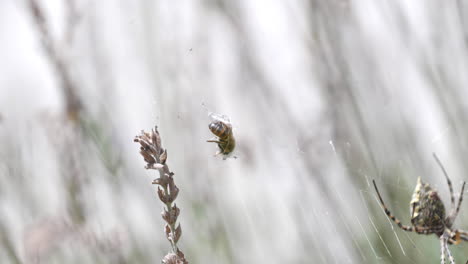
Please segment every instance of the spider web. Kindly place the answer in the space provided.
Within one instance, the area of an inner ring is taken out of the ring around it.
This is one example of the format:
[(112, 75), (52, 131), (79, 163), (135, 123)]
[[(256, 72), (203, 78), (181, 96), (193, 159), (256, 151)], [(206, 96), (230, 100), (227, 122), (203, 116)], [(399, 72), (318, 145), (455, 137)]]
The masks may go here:
[[(421, 235), (414, 233), (407, 232), (399, 228), (385, 213), (381, 206), (376, 193), (367, 176), (363, 175), (369, 188), (360, 190), (361, 201), (368, 214), (368, 222), (374, 231), (362, 228), (362, 222), (356, 217), (358, 223), (370, 249), (374, 257), (379, 260), (387, 259), (392, 263), (429, 263), (440, 257), (440, 251), (439, 240), (434, 234), (426, 235)], [(387, 180), (383, 177), (377, 178), (377, 182), (382, 196), (389, 210), (405, 225), (411, 225), (409, 218), (408, 206), (412, 194), (411, 187), (400, 178)], [(448, 214), (450, 207), (448, 187), (442, 185), (437, 187), (444, 202)], [(467, 257), (460, 253), (465, 245), (448, 246), (457, 261), (459, 262)], [(397, 194), (389, 196), (384, 190), (393, 190)], [(378, 237), (371, 242), (369, 237)], [(376, 206), (379, 207), (377, 211), (371, 208)], [(393, 236), (383, 235), (389, 233)], [(458, 227), (456, 222), (454, 228)], [(406, 199), (407, 203), (403, 203)]]
[[(340, 219), (349, 233), (358, 255), (361, 259), (363, 263), (372, 263), (371, 258), (375, 259), (379, 263), (422, 263), (420, 262), (429, 263), (434, 262), (434, 255), (437, 260), (440, 256), (440, 248), (438, 244), (438, 238), (434, 235), (422, 235), (407, 232), (399, 228), (385, 213), (379, 201), (371, 182), (372, 180), (367, 174), (360, 171), (359, 176), (365, 183), (367, 188), (357, 190), (359, 197), (359, 202), (364, 210), (364, 214), (355, 212), (352, 218), (340, 213)], [(406, 225), (410, 225), (409, 216), (409, 203), (412, 193), (412, 186), (399, 176), (388, 180), (382, 176), (375, 179), (377, 183), (389, 210)], [(384, 190), (393, 190), (396, 192), (397, 202), (391, 199)], [(340, 201), (344, 204), (349, 203), (349, 199), (344, 199), (341, 194), (337, 194)], [(336, 148), (331, 140), (329, 143), (332, 150), (336, 153)], [(406, 198), (406, 204), (403, 203)]]

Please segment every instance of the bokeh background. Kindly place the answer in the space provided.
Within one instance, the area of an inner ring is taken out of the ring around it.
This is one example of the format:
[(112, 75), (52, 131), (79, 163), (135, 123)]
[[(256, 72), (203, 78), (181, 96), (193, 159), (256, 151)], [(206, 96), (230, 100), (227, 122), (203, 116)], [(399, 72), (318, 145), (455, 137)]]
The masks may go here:
[[(409, 225), (409, 202), (418, 176), (437, 188), (446, 205), (450, 205), (449, 192), (443, 175), (431, 155), (437, 153), (452, 179), (457, 197), (468, 170), (468, 89), (468, 5), (460, 1), (404, 0), (384, 1), (362, 0), (257, 1), (206, 0), (202, 1), (140, 0), (135, 1), (113, 0), (1, 0), (0, 9), (0, 263), (159, 263), (171, 248), (163, 233), (164, 224), (160, 214), (163, 207), (151, 182), (158, 174), (143, 168), (145, 164), (133, 139), (141, 131), (158, 126), (180, 194), (176, 202), (181, 209), (180, 221), (183, 232), (179, 245), (190, 263), (439, 263), (440, 249), (437, 237), (405, 233), (389, 221), (378, 203), (371, 183), (375, 179), (390, 210)], [(214, 156), (216, 145), (205, 141), (213, 136), (208, 129), (210, 111), (231, 117), (238, 145), (235, 154), (239, 158), (224, 160)], [(468, 258), (468, 243), (450, 247), (457, 263), (465, 263)], [(468, 230), (468, 201), (463, 204), (455, 227)]]

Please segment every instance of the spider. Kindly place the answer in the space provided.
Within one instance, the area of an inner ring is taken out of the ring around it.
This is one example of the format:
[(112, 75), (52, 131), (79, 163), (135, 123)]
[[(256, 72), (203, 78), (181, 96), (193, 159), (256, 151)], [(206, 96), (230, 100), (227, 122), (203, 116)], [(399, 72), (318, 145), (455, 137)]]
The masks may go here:
[(381, 204), (386, 214), (397, 226), (405, 231), (428, 235), (429, 234), (434, 234), (438, 236), (440, 241), (441, 255), (441, 264), (445, 264), (447, 255), (451, 264), (455, 264), (454, 259), (448, 247), (448, 244), (458, 244), (462, 241), (468, 241), (468, 232), (452, 228), (454, 222), (460, 209), (463, 198), (463, 194), (465, 186), (465, 182), (463, 182), (457, 206), (455, 208), (455, 199), (452, 184), (445, 169), (435, 153), (432, 154), (442, 171), (447, 181), (451, 197), (451, 210), (448, 216), (445, 215), (445, 207), (438, 194), (439, 193), (427, 183), (422, 182), (419, 176), (410, 204), (411, 222), (412, 226), (403, 225), (387, 208), (382, 198), (374, 180), (372, 181)]

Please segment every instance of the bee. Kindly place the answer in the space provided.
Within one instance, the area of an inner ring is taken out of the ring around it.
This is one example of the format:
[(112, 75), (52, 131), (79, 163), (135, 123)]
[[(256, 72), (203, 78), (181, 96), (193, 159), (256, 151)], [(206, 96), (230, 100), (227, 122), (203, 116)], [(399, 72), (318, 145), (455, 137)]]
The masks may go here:
[(232, 153), (235, 148), (236, 143), (233, 134), (232, 130), (232, 126), (227, 116), (211, 113), (210, 116), (213, 120), (208, 126), (208, 127), (213, 134), (217, 136), (217, 138), (207, 140), (207, 142), (212, 142), (218, 144), (219, 150), (215, 155), (215, 156), (219, 155), (223, 155), (223, 159), (225, 159)]

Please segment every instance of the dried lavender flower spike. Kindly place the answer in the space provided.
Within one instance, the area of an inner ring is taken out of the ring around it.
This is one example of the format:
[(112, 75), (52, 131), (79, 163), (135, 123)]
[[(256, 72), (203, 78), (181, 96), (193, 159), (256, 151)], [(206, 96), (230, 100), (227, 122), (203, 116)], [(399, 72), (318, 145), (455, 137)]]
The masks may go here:
[(145, 167), (146, 169), (157, 170), (160, 177), (152, 181), (152, 184), (158, 184), (157, 193), (160, 200), (165, 206), (161, 214), (163, 219), (166, 223), (164, 232), (171, 245), (172, 251), (165, 256), (162, 260), (162, 263), (167, 264), (188, 264), (182, 251), (178, 248), (177, 244), (182, 234), (180, 223), (177, 224), (177, 219), (180, 213), (180, 209), (174, 204), (179, 192), (179, 190), (174, 181), (174, 173), (170, 171), (166, 162), (168, 157), (167, 150), (162, 148), (161, 137), (156, 127), (149, 132), (141, 131), (140, 135), (137, 135), (134, 139), (135, 142), (140, 144), (140, 153), (146, 163)]

